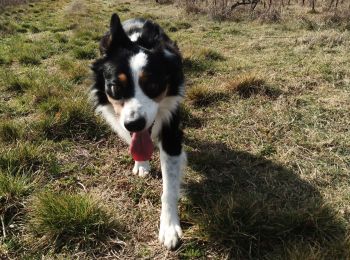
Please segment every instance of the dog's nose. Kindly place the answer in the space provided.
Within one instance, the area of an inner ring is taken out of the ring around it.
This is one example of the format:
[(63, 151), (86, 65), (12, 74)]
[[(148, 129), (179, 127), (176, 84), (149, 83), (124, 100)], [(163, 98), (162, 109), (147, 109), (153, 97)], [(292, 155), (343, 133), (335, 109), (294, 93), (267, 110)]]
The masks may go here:
[(144, 129), (146, 124), (146, 121), (144, 117), (140, 117), (135, 120), (126, 120), (124, 123), (125, 128), (129, 131), (132, 132), (136, 132), (140, 131)]

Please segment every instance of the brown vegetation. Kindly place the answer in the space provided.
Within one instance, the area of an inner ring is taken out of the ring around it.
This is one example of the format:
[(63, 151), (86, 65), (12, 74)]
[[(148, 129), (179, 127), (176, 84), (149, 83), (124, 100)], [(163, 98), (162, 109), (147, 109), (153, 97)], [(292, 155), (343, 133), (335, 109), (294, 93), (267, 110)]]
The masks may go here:
[(183, 7), (188, 13), (206, 13), (212, 18), (221, 20), (224, 19), (229, 19), (238, 20), (249, 17), (250, 18), (258, 18), (263, 21), (274, 22), (281, 20), (281, 16), (285, 9), (293, 5), (298, 5), (310, 11), (310, 13), (329, 12), (338, 16), (339, 12), (350, 11), (350, 5), (343, 0), (321, 0), (323, 1), (309, 0), (306, 4), (305, 0), (300, 1), (282, 0), (208, 0), (204, 1), (200, 0), (175, 0), (174, 2), (178, 5)]

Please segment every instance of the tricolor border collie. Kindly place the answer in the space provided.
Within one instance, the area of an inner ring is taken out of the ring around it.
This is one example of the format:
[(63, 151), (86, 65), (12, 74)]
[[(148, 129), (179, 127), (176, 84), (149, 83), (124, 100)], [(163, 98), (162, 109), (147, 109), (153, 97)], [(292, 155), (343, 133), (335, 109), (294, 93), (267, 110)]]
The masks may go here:
[(159, 241), (169, 249), (174, 249), (177, 245), (182, 234), (177, 210), (181, 173), (186, 157), (182, 149), (182, 138), (183, 134), (179, 127), (179, 106), (184, 94), (184, 78), (182, 66), (182, 57), (176, 44), (168, 37), (160, 26), (152, 21), (141, 19), (131, 19), (121, 23), (117, 14), (112, 14), (109, 32), (104, 35), (100, 43), (100, 50), (102, 57), (96, 60), (92, 66), (95, 81), (91, 89), (91, 97), (95, 103), (96, 111), (102, 115), (110, 126), (124, 141), (130, 145), (130, 152), (135, 162), (132, 172), (141, 176), (146, 176), (150, 170), (149, 160), (153, 151), (153, 142), (159, 146), (163, 184), (162, 203), (160, 222)]

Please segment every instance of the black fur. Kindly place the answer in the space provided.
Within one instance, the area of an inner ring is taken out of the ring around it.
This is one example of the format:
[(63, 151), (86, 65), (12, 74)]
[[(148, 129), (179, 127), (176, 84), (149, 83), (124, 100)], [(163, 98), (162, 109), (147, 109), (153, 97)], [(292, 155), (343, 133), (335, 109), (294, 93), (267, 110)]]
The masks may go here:
[(183, 131), (180, 128), (180, 116), (179, 109), (177, 109), (173, 115), (173, 116), (169, 123), (164, 123), (162, 127), (161, 137), (161, 141), (162, 147), (167, 154), (173, 156), (177, 156), (181, 154), (182, 148)]

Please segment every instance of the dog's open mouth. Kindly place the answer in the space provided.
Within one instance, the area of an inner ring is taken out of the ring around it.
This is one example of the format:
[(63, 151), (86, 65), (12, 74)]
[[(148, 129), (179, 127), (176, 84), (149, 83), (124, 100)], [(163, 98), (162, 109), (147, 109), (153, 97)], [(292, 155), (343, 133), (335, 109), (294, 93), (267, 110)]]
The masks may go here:
[(136, 132), (132, 133), (132, 138), (130, 146), (130, 152), (132, 156), (132, 158), (136, 161), (146, 161), (150, 160), (154, 149), (152, 140), (151, 139), (151, 131), (152, 127), (151, 127), (147, 130), (145, 130), (140, 132)]

